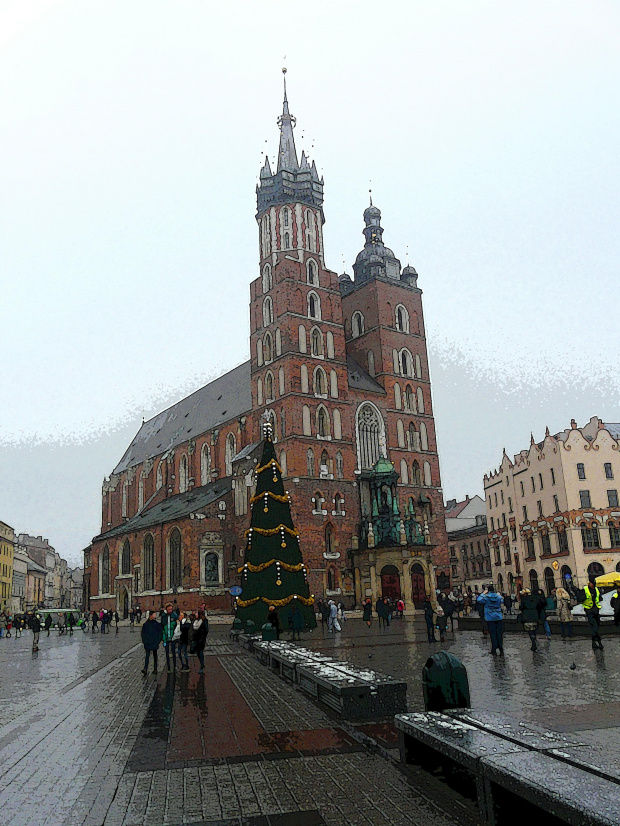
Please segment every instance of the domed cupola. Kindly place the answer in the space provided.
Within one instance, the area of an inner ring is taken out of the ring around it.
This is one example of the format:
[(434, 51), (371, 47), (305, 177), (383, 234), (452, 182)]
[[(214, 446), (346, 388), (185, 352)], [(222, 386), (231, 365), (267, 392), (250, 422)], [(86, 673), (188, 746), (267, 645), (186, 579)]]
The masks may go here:
[(363, 231), (365, 238), (365, 244), (363, 250), (358, 254), (353, 268), (357, 284), (379, 277), (394, 279), (399, 279), (401, 267), (400, 262), (395, 256), (392, 250), (385, 246), (382, 239), (383, 231), (381, 224), (381, 211), (373, 205), (372, 201), (364, 212), (363, 216), (365, 224)]

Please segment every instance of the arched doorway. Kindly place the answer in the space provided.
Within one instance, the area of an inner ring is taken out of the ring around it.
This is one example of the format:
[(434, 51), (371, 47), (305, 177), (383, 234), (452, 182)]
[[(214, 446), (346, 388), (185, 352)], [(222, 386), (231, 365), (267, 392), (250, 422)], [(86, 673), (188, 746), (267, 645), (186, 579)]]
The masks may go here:
[(412, 600), (416, 608), (421, 608), (426, 598), (425, 577), (424, 570), (420, 564), (417, 563), (412, 566), (411, 572), (412, 592)]
[(538, 577), (538, 573), (535, 569), (531, 569), (529, 574), (530, 584), (530, 588), (533, 593), (537, 593), (539, 589)]
[(515, 581), (514, 576), (511, 571), (510, 573), (509, 571), (508, 576), (509, 592), (511, 595), (514, 594), (515, 588)]
[(393, 565), (386, 565), (381, 570), (381, 580), (382, 594), (383, 598), (388, 598), (393, 600), (397, 600), (401, 598), (400, 576), (397, 568)]
[(556, 587), (554, 571), (551, 567), (546, 567), (544, 571), (545, 588), (547, 596), (550, 596), (555, 587)]
[(501, 573), (499, 573), (497, 579), (497, 589), (499, 593), (503, 593), (504, 589), (504, 584), (503, 577)]
[(596, 577), (601, 576), (605, 574), (605, 570), (603, 566), (598, 562), (593, 562), (589, 564), (587, 569), (588, 577), (595, 579)]
[(129, 595), (126, 587), (123, 591), (122, 602), (122, 618), (127, 619), (129, 615)]

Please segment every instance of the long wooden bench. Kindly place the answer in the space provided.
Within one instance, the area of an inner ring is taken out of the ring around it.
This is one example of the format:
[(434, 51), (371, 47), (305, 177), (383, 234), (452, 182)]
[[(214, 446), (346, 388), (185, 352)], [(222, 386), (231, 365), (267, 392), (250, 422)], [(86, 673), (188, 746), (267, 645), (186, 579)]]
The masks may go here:
[(397, 715), (395, 721), (400, 740), (401, 762), (405, 765), (416, 764), (430, 770), (440, 770), (448, 784), (466, 796), (477, 801), (481, 823), (491, 826), (507, 826), (515, 822), (527, 822), (527, 817), (539, 817), (543, 812), (545, 826), (555, 826), (568, 823), (577, 826), (610, 826), (620, 824), (620, 771), (614, 759), (574, 738), (491, 713), (468, 710), (460, 710), (443, 714), (432, 712)]

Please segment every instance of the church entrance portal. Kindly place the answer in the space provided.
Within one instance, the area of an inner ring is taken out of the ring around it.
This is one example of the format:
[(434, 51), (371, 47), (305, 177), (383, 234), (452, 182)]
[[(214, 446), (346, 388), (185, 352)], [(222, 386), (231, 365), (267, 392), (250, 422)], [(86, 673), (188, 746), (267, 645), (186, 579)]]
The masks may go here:
[(381, 580), (382, 594), (383, 598), (388, 598), (396, 601), (401, 598), (400, 577), (398, 570), (394, 565), (386, 565), (381, 570)]
[(129, 614), (129, 595), (127, 589), (124, 589), (123, 593), (122, 602), (122, 615), (123, 619), (127, 619)]
[(411, 573), (412, 589), (412, 600), (416, 608), (421, 608), (426, 597), (425, 580), (424, 571), (421, 565), (416, 563), (412, 567)]

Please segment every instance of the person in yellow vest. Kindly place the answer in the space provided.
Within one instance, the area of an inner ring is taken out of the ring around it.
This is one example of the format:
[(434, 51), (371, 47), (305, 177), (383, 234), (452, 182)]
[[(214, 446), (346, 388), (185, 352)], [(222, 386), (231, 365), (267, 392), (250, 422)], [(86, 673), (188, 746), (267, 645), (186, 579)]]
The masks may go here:
[(592, 648), (603, 650), (601, 638), (599, 634), (600, 622), (600, 611), (601, 605), (600, 596), (600, 590), (597, 588), (594, 580), (590, 580), (584, 590), (584, 598), (582, 602), (586, 616), (590, 625), (592, 636)]

